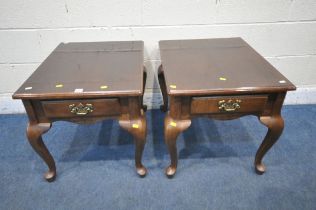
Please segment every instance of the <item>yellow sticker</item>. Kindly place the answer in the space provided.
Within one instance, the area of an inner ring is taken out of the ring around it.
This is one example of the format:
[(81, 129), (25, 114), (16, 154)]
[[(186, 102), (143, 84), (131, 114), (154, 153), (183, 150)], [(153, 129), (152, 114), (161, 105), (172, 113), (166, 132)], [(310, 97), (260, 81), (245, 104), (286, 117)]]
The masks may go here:
[(99, 89), (107, 89), (108, 87), (109, 86), (103, 85), (99, 87), (101, 88)]
[(176, 89), (176, 85), (171, 85), (168, 87), (175, 89)]
[(139, 128), (139, 125), (137, 124), (132, 124), (132, 127), (135, 128)]
[(178, 126), (177, 125), (176, 122), (172, 122), (174, 121), (170, 122), (170, 125), (174, 127)]
[(59, 88), (63, 87), (63, 84), (56, 84), (56, 86), (54, 87)]
[(224, 81), (228, 80), (224, 77), (220, 77), (219, 80)]

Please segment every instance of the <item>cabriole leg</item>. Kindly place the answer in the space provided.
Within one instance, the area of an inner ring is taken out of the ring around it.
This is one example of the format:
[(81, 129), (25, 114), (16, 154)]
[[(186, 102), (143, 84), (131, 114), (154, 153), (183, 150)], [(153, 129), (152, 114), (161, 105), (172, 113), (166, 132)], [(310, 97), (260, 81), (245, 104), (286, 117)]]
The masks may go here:
[(256, 173), (261, 175), (265, 172), (266, 168), (264, 164), (262, 162), (263, 157), (276, 142), (279, 138), (282, 133), (284, 127), (284, 123), (283, 118), (279, 115), (275, 116), (267, 116), (261, 117), (259, 118), (262, 123), (266, 126), (268, 127), (268, 131), (265, 137), (256, 154), (255, 159), (255, 167)]
[(51, 123), (40, 123), (38, 124), (29, 124), (27, 128), (27, 135), (29, 142), (33, 148), (37, 153), (45, 162), (47, 165), (49, 169), (44, 175), (44, 178), (49, 182), (51, 182), (55, 180), (56, 176), (56, 169), (55, 162), (53, 158), (44, 143), (41, 136), (51, 128)]
[(188, 120), (175, 120), (171, 118), (168, 114), (165, 118), (164, 125), (165, 123), (164, 128), (165, 142), (168, 148), (168, 149), (170, 156), (170, 161), (171, 159), (170, 165), (166, 168), (165, 172), (167, 176), (167, 177), (172, 178), (175, 174), (176, 172), (178, 159), (177, 154), (176, 140), (179, 134), (188, 128), (191, 124), (191, 120), (187, 119)]

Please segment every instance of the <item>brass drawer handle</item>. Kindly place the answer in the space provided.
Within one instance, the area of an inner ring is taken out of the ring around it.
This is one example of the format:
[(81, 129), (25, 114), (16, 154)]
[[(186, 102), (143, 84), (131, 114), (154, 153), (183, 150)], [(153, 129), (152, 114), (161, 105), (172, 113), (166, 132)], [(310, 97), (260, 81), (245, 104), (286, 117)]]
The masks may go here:
[(240, 106), (241, 100), (238, 100), (238, 99), (234, 101), (235, 100), (229, 99), (227, 102), (224, 100), (219, 101), (218, 103), (218, 107), (220, 111), (232, 112), (238, 110), (236, 109), (240, 109)]
[(81, 103), (80, 102), (77, 106), (74, 104), (69, 105), (69, 109), (71, 113), (73, 113), (77, 115), (85, 115), (91, 112), (93, 112), (94, 109), (92, 104), (88, 104), (84, 105)]

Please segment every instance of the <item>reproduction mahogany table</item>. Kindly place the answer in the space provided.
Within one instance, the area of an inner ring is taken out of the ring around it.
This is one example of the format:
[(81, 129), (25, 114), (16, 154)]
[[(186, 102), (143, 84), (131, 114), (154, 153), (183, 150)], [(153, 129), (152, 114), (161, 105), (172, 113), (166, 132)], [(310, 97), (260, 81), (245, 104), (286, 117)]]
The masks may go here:
[(141, 160), (145, 142), (146, 132), (146, 120), (144, 114), (146, 108), (142, 102), (146, 77), (146, 73), (143, 66), (143, 41), (127, 41), (121, 42), (61, 43), (13, 95), (13, 99), (22, 99), (29, 119), (29, 123), (27, 127), (27, 137), (32, 147), (45, 162), (48, 166), (49, 170), (44, 176), (47, 181), (53, 181), (56, 176), (56, 169), (54, 160), (50, 153), (43, 142), (41, 135), (46, 132), (51, 128), (52, 122), (59, 120), (69, 121), (77, 123), (93, 123), (100, 120), (112, 118), (118, 120), (121, 127), (133, 135), (135, 140), (135, 163), (137, 173), (141, 176), (146, 176), (146, 168), (142, 165)]
[(259, 174), (265, 173), (265, 167), (262, 160), (266, 153), (278, 139), (282, 132), (284, 124), (280, 111), (287, 91), (296, 89), (297, 88), (244, 41), (240, 38), (224, 38), (220, 39), (182, 40), (172, 40), (160, 41), (159, 45), (160, 47), (162, 64), (159, 68), (158, 78), (162, 91), (164, 103), (161, 107), (162, 111), (166, 111), (168, 107), (168, 95), (170, 100), (169, 107), (169, 111), (165, 117), (164, 128), (165, 141), (168, 147), (172, 164), (166, 168), (166, 175), (171, 177), (176, 173), (177, 163), (177, 157), (176, 140), (178, 135), (190, 126), (192, 118), (197, 117), (205, 116), (216, 119), (225, 120), (235, 119), (247, 115), (256, 115), (263, 124), (268, 127), (268, 131), (256, 154), (254, 163), (256, 172)]

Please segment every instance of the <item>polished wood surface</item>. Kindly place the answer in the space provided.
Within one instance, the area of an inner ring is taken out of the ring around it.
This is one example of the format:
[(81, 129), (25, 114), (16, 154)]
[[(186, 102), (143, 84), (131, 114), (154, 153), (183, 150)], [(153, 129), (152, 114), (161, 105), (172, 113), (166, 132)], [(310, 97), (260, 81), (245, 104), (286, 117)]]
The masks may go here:
[(29, 123), (27, 129), (27, 136), (30, 143), (33, 148), (45, 162), (49, 169), (44, 175), (45, 179), (50, 182), (55, 180), (56, 176), (56, 167), (54, 159), (46, 147), (42, 139), (42, 134), (46, 133), (51, 127), (53, 122), (60, 120), (78, 123), (92, 123), (106, 119), (117, 119), (121, 127), (133, 135), (135, 142), (135, 164), (137, 174), (142, 177), (146, 175), (147, 171), (143, 165), (141, 160), (144, 147), (146, 140), (146, 121), (145, 114), (146, 106), (142, 105), (145, 84), (146, 80), (146, 72), (143, 66), (143, 42), (139, 41), (134, 41), (130, 42), (110, 42), (88, 43), (76, 43), (60, 44), (48, 57), (21, 87), (14, 93), (13, 98), (22, 100), (29, 118)]
[(225, 38), (223, 39), (186, 40), (160, 41), (162, 64), (159, 68), (158, 73), (158, 77), (163, 96), (164, 103), (161, 107), (161, 111), (167, 111), (169, 106), (169, 110), (165, 118), (164, 127), (164, 131), (165, 141), (169, 151), (171, 163), (166, 169), (166, 176), (173, 177), (176, 173), (178, 161), (177, 153), (176, 140), (179, 134), (190, 127), (192, 118), (199, 117), (207, 117), (219, 120), (232, 120), (247, 115), (253, 115), (257, 116), (261, 123), (267, 127), (268, 131), (256, 154), (255, 161), (255, 171), (259, 174), (264, 173), (266, 169), (262, 161), (263, 157), (278, 139), (283, 130), (284, 124), (281, 114), (281, 109), (287, 91), (297, 88), (244, 41), (240, 38)]
[[(142, 78), (143, 72), (143, 41), (133, 41), (131, 42), (103, 42), (81, 43), (70, 43), (66, 44), (62, 43), (54, 50), (38, 68), (24, 83), (16, 92), (12, 97), (23, 99), (42, 98), (46, 99), (61, 98), (80, 97), (84, 95), (84, 97), (115, 96), (138, 96), (142, 94), (143, 86), (143, 82)], [(82, 93), (77, 91), (82, 89)]]
[(208, 39), (159, 41), (159, 43), (167, 90), (170, 95), (189, 95), (193, 94), (197, 95), (210, 94), (226, 94), (266, 92), (294, 90), (295, 86), (244, 41), (240, 38), (225, 38), (221, 39)]

